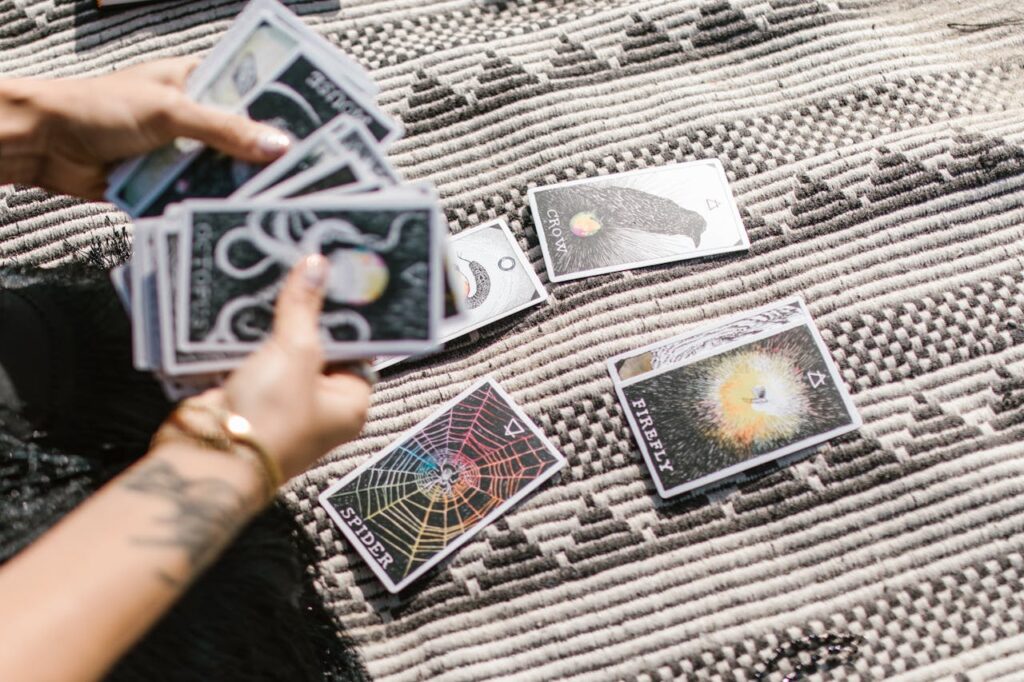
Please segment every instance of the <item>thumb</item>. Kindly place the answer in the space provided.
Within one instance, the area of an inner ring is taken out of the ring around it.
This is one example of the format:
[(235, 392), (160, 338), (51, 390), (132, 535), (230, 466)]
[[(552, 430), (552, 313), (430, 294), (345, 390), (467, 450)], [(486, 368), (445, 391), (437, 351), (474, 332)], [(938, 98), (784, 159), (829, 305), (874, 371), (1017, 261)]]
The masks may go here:
[(169, 114), (169, 132), (172, 136), (195, 139), (230, 156), (252, 163), (267, 163), (276, 159), (288, 150), (292, 141), (285, 133), (273, 127), (242, 116), (199, 104), (183, 96)]
[(322, 309), (328, 268), (328, 261), (321, 254), (313, 254), (306, 257), (296, 265), (288, 276), (277, 298), (273, 331), (273, 337), (278, 344), (290, 350), (315, 356), (322, 369), (323, 363), (319, 329), (319, 317)]

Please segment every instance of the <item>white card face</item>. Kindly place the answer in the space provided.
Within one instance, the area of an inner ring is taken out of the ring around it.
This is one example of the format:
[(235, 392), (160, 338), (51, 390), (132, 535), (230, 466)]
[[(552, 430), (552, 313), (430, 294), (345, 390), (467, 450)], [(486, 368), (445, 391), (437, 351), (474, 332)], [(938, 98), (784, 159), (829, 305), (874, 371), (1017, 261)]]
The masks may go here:
[(320, 502), (348, 540), (390, 592), (396, 593), (417, 579), (563, 468), (566, 461), (541, 431), (498, 384), (488, 377), (467, 390), (320, 495)]
[[(494, 322), (546, 301), (549, 295), (503, 219), (497, 219), (462, 232), (449, 239), (455, 270), (455, 285), (464, 292), (465, 310), (462, 316), (442, 324), (442, 341), (447, 342)], [(377, 370), (395, 365), (406, 358), (380, 358), (373, 364)]]
[(718, 254), (748, 250), (749, 241), (721, 164), (716, 160), (702, 160), (580, 180), (531, 189), (528, 196), (550, 280), (555, 282)]
[(608, 365), (616, 392), (658, 491), (664, 498), (691, 492), (814, 446), (860, 427), (861, 421), (831, 357), (801, 299), (793, 298), (717, 322), (668, 340), (610, 358)]

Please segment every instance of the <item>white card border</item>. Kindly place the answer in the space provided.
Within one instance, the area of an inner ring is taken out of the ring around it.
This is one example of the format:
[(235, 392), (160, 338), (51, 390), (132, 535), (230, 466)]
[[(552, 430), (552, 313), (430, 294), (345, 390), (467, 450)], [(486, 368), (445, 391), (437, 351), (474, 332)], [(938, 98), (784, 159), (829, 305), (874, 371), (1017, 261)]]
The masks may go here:
[[(390, 593), (396, 594), (448, 557), (474, 537), (477, 533), (501, 516), (565, 467), (568, 462), (541, 429), (522, 409), (492, 376), (487, 376), (472, 385), (434, 411), (427, 417), (394, 439), (392, 443), (325, 490), (318, 497), (319, 502), (341, 531), (345, 538)], [(356, 478), (442, 414), (485, 385), (489, 385), (511, 408), (515, 415), (522, 420), (556, 460), (551, 467), (510, 498), (494, 509), (442, 550), (396, 584), (377, 564), (341, 518), (339, 513), (329, 501), (330, 496)]]

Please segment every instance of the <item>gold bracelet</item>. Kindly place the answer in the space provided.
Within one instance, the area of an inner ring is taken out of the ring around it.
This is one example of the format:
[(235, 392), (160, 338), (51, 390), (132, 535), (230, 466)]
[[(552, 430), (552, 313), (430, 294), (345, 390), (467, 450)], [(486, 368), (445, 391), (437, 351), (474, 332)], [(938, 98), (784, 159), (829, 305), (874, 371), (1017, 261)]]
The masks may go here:
[[(170, 438), (164, 427), (170, 427), (189, 440), (207, 448), (227, 453), (236, 453), (238, 445), (255, 456), (252, 458), (257, 464), (265, 485), (267, 501), (273, 500), (284, 481), (284, 477), (278, 464), (261, 444), (253, 437), (251, 423), (245, 418), (227, 410), (186, 400), (179, 405), (167, 419), (164, 426), (155, 435), (151, 443), (152, 448)], [(203, 412), (213, 417), (220, 430), (213, 432), (201, 432), (186, 422), (181, 415), (182, 411)]]

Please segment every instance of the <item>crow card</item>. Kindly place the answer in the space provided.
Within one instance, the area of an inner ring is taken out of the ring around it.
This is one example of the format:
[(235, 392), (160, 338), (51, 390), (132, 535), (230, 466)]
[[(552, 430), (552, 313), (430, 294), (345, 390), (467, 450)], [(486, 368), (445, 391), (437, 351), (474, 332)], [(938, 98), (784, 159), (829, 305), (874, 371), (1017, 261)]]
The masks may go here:
[(529, 200), (550, 280), (556, 282), (647, 266), (748, 249), (749, 241), (721, 164), (716, 160), (702, 160), (550, 185), (529, 190)]

